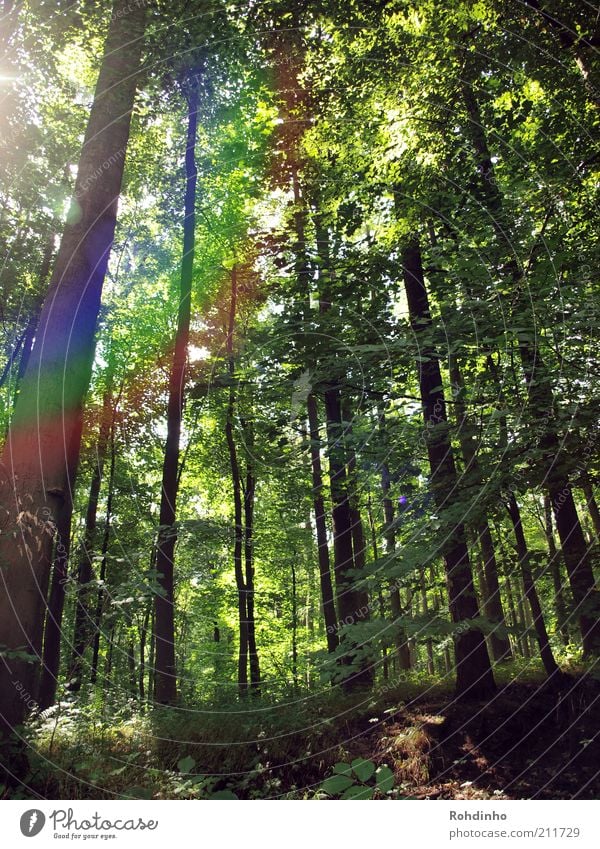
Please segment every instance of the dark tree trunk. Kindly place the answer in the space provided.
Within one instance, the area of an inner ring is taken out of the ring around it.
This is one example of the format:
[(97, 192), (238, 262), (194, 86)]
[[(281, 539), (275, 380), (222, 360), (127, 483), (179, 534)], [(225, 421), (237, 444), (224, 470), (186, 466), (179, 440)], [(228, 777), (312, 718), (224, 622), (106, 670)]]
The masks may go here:
[[(356, 568), (353, 545), (353, 522), (349, 491), (350, 483), (347, 471), (348, 458), (346, 452), (342, 408), (341, 381), (335, 380), (325, 385), (324, 392), (330, 485), (332, 508), (334, 567), (338, 622), (341, 628), (349, 627), (343, 634), (338, 634), (341, 646), (348, 646), (348, 654), (341, 657), (341, 665), (349, 665), (356, 650), (361, 650), (351, 637), (350, 626), (369, 619), (368, 599), (365, 592), (357, 588), (355, 573)], [(331, 273), (328, 232), (316, 215), (317, 247), (319, 257), (320, 313), (322, 317), (330, 313), (332, 306), (330, 289)], [(364, 661), (357, 672), (345, 678), (344, 683), (345, 688), (370, 686), (372, 682), (372, 671)]]
[(529, 552), (523, 529), (519, 507), (514, 493), (510, 493), (507, 506), (515, 534), (516, 547), (526, 596), (530, 607), (533, 623), (538, 642), (540, 654), (545, 671), (549, 677), (559, 675), (560, 671), (554, 658), (550, 644), (540, 602), (533, 578), (529, 561)]
[(328, 545), (326, 517), (323, 494), (323, 481), (320, 450), (320, 439), (317, 400), (312, 393), (307, 396), (307, 406), (309, 425), (309, 432), (311, 447), (311, 458), (313, 493), (313, 505), (316, 530), (322, 606), (326, 632), (328, 652), (334, 652), (338, 645), (337, 624)]
[[(379, 549), (377, 539), (377, 535), (372, 508), (371, 498), (369, 494), (367, 505), (367, 513), (369, 524), (373, 557), (376, 563), (379, 558)], [(378, 583), (378, 597), (379, 613), (383, 623), (386, 619), (386, 609), (384, 596), (381, 587), (381, 583)], [(389, 662), (387, 646), (384, 639), (382, 648), (383, 670), (383, 675), (385, 681), (389, 676)]]
[(90, 683), (95, 684), (97, 680), (102, 621), (104, 613), (105, 586), (107, 578), (107, 561), (110, 538), (113, 507), (115, 469), (116, 462), (114, 419), (111, 431), (110, 458), (110, 465), (107, 489), (106, 515), (100, 553), (101, 558), (99, 576), (99, 587), (97, 593), (93, 630), (92, 649), (92, 658), (90, 670)]
[(57, 525), (53, 568), (44, 633), (43, 655), (40, 681), (38, 692), (38, 705), (40, 710), (44, 710), (54, 704), (59, 675), (62, 625), (68, 570), (70, 543), (72, 509), (70, 504), (61, 516)]
[(140, 631), (140, 638), (139, 655), (140, 659), (138, 675), (138, 684), (139, 698), (142, 703), (145, 699), (145, 656), (148, 630), (150, 619), (152, 604), (148, 603), (146, 607), (142, 624)]
[(581, 488), (583, 492), (588, 510), (592, 520), (595, 535), (598, 541), (600, 538), (600, 511), (594, 493), (591, 481), (588, 474), (584, 471), (582, 475), (582, 479)]
[(237, 306), (237, 272), (235, 266), (231, 273), (231, 294), (228, 333), (226, 344), (230, 385), (228, 406), (226, 416), (225, 431), (231, 470), (234, 506), (234, 568), (238, 597), (239, 641), (238, 666), (238, 686), (241, 697), (246, 695), (248, 686), (248, 627), (247, 598), (244, 571), (242, 560), (244, 534), (242, 508), (241, 478), (234, 433), (235, 406), (236, 402), (235, 381), (234, 335)]
[[(424, 568), (420, 572), (419, 584), (421, 599), (421, 612), (427, 621), (429, 618), (429, 612), (425, 574)], [(431, 638), (426, 638), (425, 641), (427, 660), (427, 666), (428, 674), (432, 676), (435, 674), (433, 647), (433, 643)]]
[[(101, 294), (113, 237), (144, 32), (146, 4), (115, 0), (104, 54), (78, 168), (73, 208), (76, 213), (65, 227), (49, 290), (43, 305), (36, 339), (20, 390), (2, 459), (0, 481), (1, 524), (0, 549), (2, 592), (0, 600), (0, 643), (11, 649), (24, 648), (39, 660), (44, 610), (52, 557), (52, 535), (48, 532), (68, 503), (67, 491), (78, 466), (81, 437), (81, 408), (90, 379)], [(37, 664), (5, 658), (0, 665), (0, 715), (4, 735), (25, 718), (26, 706), (12, 682), (16, 680), (31, 692)], [(14, 531), (21, 544), (15, 544)]]
[(295, 550), (292, 554), (291, 566), (292, 588), (292, 676), (295, 689), (298, 685), (298, 644), (297, 633), (298, 629), (297, 594), (297, 585), (296, 564), (295, 562), (296, 554)]
[(96, 451), (96, 460), (93, 471), (86, 513), (84, 534), (79, 553), (79, 561), (77, 571), (77, 595), (72, 656), (68, 678), (70, 691), (76, 692), (80, 690), (82, 682), (84, 653), (90, 644), (91, 625), (94, 620), (92, 609), (92, 582), (94, 577), (93, 560), (96, 538), (98, 504), (109, 437), (115, 426), (115, 412), (111, 390), (107, 390), (104, 395), (99, 434)]
[[(498, 571), (494, 544), (486, 512), (482, 513), (472, 524), (481, 547), (484, 575), (482, 590), (483, 605), (486, 618), (495, 626), (505, 631), (505, 620), (498, 578)], [(483, 490), (484, 480), (472, 432), (472, 427), (461, 392), (464, 386), (460, 369), (456, 358), (451, 354), (449, 371), (451, 381), (458, 390), (455, 399), (455, 410), (458, 433), (465, 469), (465, 478), (478, 496)], [(511, 659), (511, 651), (508, 637), (493, 630), (489, 637), (493, 660), (499, 662)]]
[[(368, 605), (364, 593), (358, 590), (355, 584), (355, 565), (352, 532), (353, 527), (352, 514), (348, 490), (349, 486), (343, 437), (343, 426), (340, 390), (336, 387), (330, 387), (324, 392), (327, 424), (329, 471), (332, 505), (334, 548), (334, 570), (337, 600), (338, 620), (341, 626), (350, 626), (368, 619)], [(345, 681), (345, 686), (369, 686), (372, 682), (372, 671), (365, 666)], [(347, 644), (350, 651), (354, 644), (347, 631), (341, 638), (341, 645)], [(344, 662), (351, 662), (349, 657)]]
[(198, 115), (198, 78), (191, 74), (182, 88), (188, 105), (185, 162), (186, 186), (185, 190), (183, 254), (181, 263), (180, 294), (176, 335), (169, 384), (169, 394), (167, 416), (167, 433), (164, 456), (156, 566), (161, 593), (155, 596), (155, 663), (154, 698), (158, 704), (175, 704), (177, 697), (174, 618), (174, 556), (177, 533), (176, 526), (176, 507), (179, 484), (178, 469), (179, 465), (181, 426), (184, 408), (187, 354), (188, 349), (195, 248), (195, 210), (197, 186), (197, 171), (195, 157)]
[[(395, 624), (395, 644), (399, 670), (407, 670), (411, 668), (410, 650), (404, 628), (400, 626), (399, 620), (403, 613), (399, 586), (396, 580), (391, 580), (390, 585), (390, 600), (392, 619)], [(381, 465), (381, 485), (383, 496), (383, 504), (385, 525), (384, 530), (384, 535), (386, 543), (386, 553), (390, 558), (396, 549), (396, 537), (394, 527), (394, 506), (390, 496), (391, 482), (388, 464), (384, 461)], [(379, 417), (383, 444), (387, 450), (387, 435), (384, 416), (382, 412)]]
[[(456, 683), (457, 695), (473, 698), (485, 698), (495, 691), (494, 679), (484, 637), (479, 629), (469, 626), (469, 621), (477, 618), (479, 614), (468, 551), (466, 544), (464, 527), (459, 523), (449, 530), (444, 552), (450, 611), (453, 622), (461, 625), (461, 631), (455, 635)], [(438, 511), (443, 512), (449, 504), (448, 499), (453, 493), (457, 493), (458, 481), (450, 439), (439, 359), (428, 342), (421, 342), (417, 365), (425, 426), (425, 435), (431, 473), (430, 484)], [(413, 240), (404, 248), (402, 257), (405, 287), (412, 330), (417, 341), (427, 335), (432, 322), (424, 279), (420, 249), (417, 241)]]
[(549, 498), (547, 495), (544, 499), (544, 528), (548, 546), (549, 562), (549, 570), (552, 577), (554, 592), (554, 601), (558, 628), (564, 647), (568, 646), (570, 641), (569, 636), (567, 606), (565, 599), (565, 589), (561, 572), (561, 552), (556, 548), (553, 531), (552, 508)]
[(498, 243), (510, 257), (506, 267), (514, 293), (515, 321), (526, 327), (517, 333), (519, 354), (531, 405), (534, 414), (543, 418), (543, 429), (538, 442), (546, 472), (545, 479), (562, 548), (582, 637), (584, 655), (600, 654), (600, 594), (595, 588), (595, 581), (588, 549), (576, 508), (570, 483), (565, 470), (555, 413), (555, 400), (550, 377), (534, 330), (535, 322), (531, 312), (523, 271), (514, 255), (510, 227), (505, 213), (504, 200), (495, 178), (494, 168), (479, 107), (471, 85), (466, 82), (463, 87), (464, 101), (470, 121), (470, 130), (481, 176), (481, 188)]
[(256, 487), (252, 457), (253, 441), (252, 424), (244, 423), (244, 429), (246, 436), (247, 457), (246, 480), (244, 491), (244, 549), (246, 604), (248, 643), (248, 652), (251, 690), (257, 696), (260, 692), (260, 667), (256, 639), (255, 606), (254, 607), (255, 596), (253, 542), (255, 493)]

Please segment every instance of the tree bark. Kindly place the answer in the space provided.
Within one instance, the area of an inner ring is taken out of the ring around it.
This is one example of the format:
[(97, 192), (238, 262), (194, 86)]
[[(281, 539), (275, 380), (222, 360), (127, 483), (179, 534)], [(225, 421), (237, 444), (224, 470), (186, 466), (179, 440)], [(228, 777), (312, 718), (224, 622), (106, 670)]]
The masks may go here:
[[(339, 379), (326, 382), (323, 390), (326, 418), (329, 472), (332, 509), (334, 568), (338, 621), (340, 627), (349, 627), (359, 622), (369, 620), (368, 600), (364, 591), (359, 590), (356, 586), (352, 512), (349, 494), (349, 482), (347, 470), (348, 459), (345, 446), (341, 386)], [(319, 257), (320, 313), (322, 317), (329, 313), (332, 307), (330, 287), (331, 275), (328, 232), (316, 214), (317, 248)], [(357, 671), (344, 679), (343, 686), (347, 688), (370, 686), (373, 680), (372, 671), (367, 663), (361, 662)], [(347, 645), (348, 653), (340, 657), (342, 665), (350, 665), (352, 658), (363, 647), (352, 640), (347, 630), (339, 636), (340, 646)]]
[(549, 677), (560, 675), (560, 671), (553, 656), (539, 598), (536, 589), (529, 561), (529, 552), (523, 529), (519, 506), (514, 493), (511, 492), (508, 498), (507, 507), (513, 526), (515, 536), (516, 546), (526, 597), (528, 601), (538, 642), (540, 654), (545, 671)]
[(256, 640), (255, 606), (254, 559), (253, 543), (255, 495), (256, 487), (252, 457), (253, 437), (251, 424), (244, 422), (244, 429), (246, 436), (247, 457), (246, 464), (246, 481), (244, 489), (244, 549), (245, 583), (249, 663), (251, 691), (256, 695), (260, 695), (260, 666)]
[(177, 533), (176, 516), (179, 481), (178, 475), (181, 429), (185, 399), (186, 370), (189, 335), (195, 249), (195, 211), (197, 187), (197, 170), (195, 156), (198, 115), (198, 78), (191, 74), (182, 87), (187, 104), (187, 133), (185, 157), (186, 185), (185, 189), (183, 254), (181, 263), (180, 294), (176, 335), (170, 376), (167, 416), (167, 433), (164, 456), (156, 566), (161, 593), (155, 595), (155, 660), (154, 699), (159, 704), (175, 704), (177, 697), (174, 618), (174, 562)]
[[(506, 625), (498, 578), (498, 571), (494, 544), (486, 512), (482, 512), (472, 523), (481, 548), (483, 563), (484, 580), (482, 588), (483, 607), (486, 618), (495, 626), (504, 630)], [(472, 427), (467, 412), (462, 393), (464, 386), (460, 369), (455, 356), (451, 354), (449, 371), (452, 384), (456, 387), (455, 410), (459, 441), (465, 468), (465, 477), (477, 495), (483, 491), (484, 479), (472, 433)], [(489, 636), (489, 641), (493, 659), (498, 662), (510, 660), (512, 655), (508, 637), (493, 630)]]
[(581, 488), (583, 492), (588, 510), (591, 517), (596, 538), (600, 541), (600, 510), (597, 503), (590, 478), (587, 472), (585, 470), (582, 474), (582, 479)]
[[(456, 695), (475, 699), (487, 697), (495, 691), (494, 679), (484, 637), (480, 630), (469, 625), (470, 620), (476, 619), (479, 614), (463, 524), (457, 523), (449, 532), (443, 555), (445, 564), (450, 610), (453, 622), (460, 625), (462, 629), (455, 635)], [(430, 485), (437, 508), (441, 513), (447, 506), (448, 494), (457, 491), (458, 481), (450, 439), (439, 360), (429, 341), (421, 341), (417, 366), (425, 427), (425, 438), (431, 472)], [(404, 278), (411, 327), (416, 339), (422, 339), (432, 326), (432, 322), (424, 279), (420, 248), (417, 240), (413, 239), (404, 249), (402, 255)]]
[(102, 621), (104, 614), (105, 585), (107, 580), (107, 563), (113, 507), (115, 470), (116, 462), (114, 417), (110, 437), (110, 465), (107, 489), (106, 516), (104, 526), (100, 555), (99, 585), (97, 593), (92, 642), (92, 657), (90, 671), (90, 683), (95, 684), (97, 680)]
[[(390, 585), (390, 603), (393, 621), (396, 629), (395, 644), (399, 670), (409, 670), (411, 666), (410, 651), (405, 630), (399, 625), (399, 620), (403, 613), (399, 586), (396, 580), (391, 580)], [(385, 525), (384, 530), (384, 536), (386, 544), (386, 554), (391, 557), (396, 549), (396, 535), (394, 529), (394, 506), (390, 496), (391, 484), (390, 472), (387, 463), (383, 462), (381, 466), (381, 485), (383, 496), (383, 505)], [(387, 449), (387, 433), (385, 423), (385, 418), (382, 412), (379, 416), (381, 434), (384, 447)]]
[(96, 460), (92, 476), (86, 513), (84, 534), (79, 553), (79, 559), (77, 571), (77, 595), (73, 641), (73, 649), (68, 677), (69, 689), (73, 692), (78, 692), (81, 688), (83, 672), (83, 661), (86, 648), (90, 645), (91, 624), (94, 620), (92, 609), (92, 583), (94, 576), (93, 560), (96, 538), (98, 505), (105, 461), (110, 435), (115, 426), (115, 413), (112, 392), (108, 388), (104, 394), (99, 433), (96, 450)]
[[(81, 437), (81, 409), (90, 378), (101, 293), (113, 237), (144, 33), (146, 4), (115, 0), (102, 64), (82, 150), (69, 222), (65, 227), (48, 294), (43, 305), (36, 339), (19, 393), (0, 466), (0, 554), (2, 585), (0, 604), (0, 644), (11, 649), (24, 648), (39, 660), (45, 601), (52, 555), (52, 527), (56, 525), (62, 509), (68, 504), (67, 489), (77, 470)], [(0, 710), (3, 735), (23, 720), (27, 710), (14, 681), (31, 690), (37, 665), (5, 657), (0, 664)]]
[(553, 582), (555, 609), (558, 629), (564, 646), (568, 646), (570, 641), (569, 636), (567, 606), (565, 598), (565, 591), (560, 567), (561, 553), (556, 546), (553, 532), (552, 509), (549, 498), (547, 495), (544, 499), (544, 528), (548, 546), (549, 562), (549, 569)]
[(337, 622), (331, 573), (325, 508), (323, 494), (323, 480), (320, 450), (320, 441), (318, 411), (316, 396), (310, 392), (307, 398), (307, 407), (311, 448), (311, 459), (313, 494), (313, 507), (315, 520), (322, 606), (325, 625), (328, 651), (333, 653), (338, 645)]
[(72, 507), (70, 506), (62, 513), (57, 525), (53, 569), (45, 623), (42, 664), (38, 695), (38, 706), (42, 711), (54, 704), (59, 674), (62, 625), (69, 561)]
[(235, 388), (235, 362), (233, 346), (237, 305), (237, 272), (235, 266), (231, 272), (231, 294), (228, 333), (226, 346), (230, 385), (228, 406), (226, 416), (225, 431), (231, 470), (234, 506), (234, 568), (238, 598), (239, 640), (238, 665), (238, 685), (240, 696), (246, 696), (248, 685), (248, 627), (247, 598), (244, 571), (242, 562), (244, 533), (242, 511), (241, 478), (234, 433), (234, 424), (236, 397)]

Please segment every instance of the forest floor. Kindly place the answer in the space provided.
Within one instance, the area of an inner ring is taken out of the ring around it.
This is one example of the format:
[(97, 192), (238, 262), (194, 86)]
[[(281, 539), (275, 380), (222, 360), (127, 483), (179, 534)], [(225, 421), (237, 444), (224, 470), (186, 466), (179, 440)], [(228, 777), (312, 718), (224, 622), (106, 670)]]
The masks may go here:
[(380, 687), (370, 694), (346, 696), (331, 692), (267, 706), (262, 700), (243, 708), (236, 706), (184, 711), (173, 709), (104, 722), (78, 708), (70, 707), (48, 719), (32, 735), (31, 771), (20, 797), (76, 799), (128, 797), (141, 798), (209, 798), (215, 793), (234, 793), (239, 798), (326, 798), (318, 789), (335, 764), (362, 758), (378, 766), (386, 765), (394, 772), (395, 786), (386, 798), (437, 799), (530, 799), (600, 798), (600, 680), (578, 670), (559, 693), (544, 682), (543, 675), (506, 668), (501, 672), (497, 696), (487, 703), (455, 702), (448, 685), (426, 686), (415, 681)]

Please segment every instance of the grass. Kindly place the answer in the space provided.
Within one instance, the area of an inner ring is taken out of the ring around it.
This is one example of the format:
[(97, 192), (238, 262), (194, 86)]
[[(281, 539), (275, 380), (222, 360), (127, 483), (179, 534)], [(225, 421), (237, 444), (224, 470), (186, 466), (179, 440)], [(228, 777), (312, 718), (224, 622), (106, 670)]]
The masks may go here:
[[(361, 757), (394, 770), (398, 796), (455, 798), (464, 784), (483, 794), (466, 797), (489, 798), (509, 777), (509, 756), (503, 756), (545, 710), (551, 696), (543, 685), (544, 673), (536, 666), (510, 663), (496, 670), (501, 695), (489, 705), (468, 705), (453, 702), (450, 681), (427, 683), (418, 676), (381, 685), (371, 692), (343, 694), (338, 689), (306, 694), (287, 704), (251, 699), (245, 704), (227, 702), (141, 712), (135, 704), (112, 705), (63, 703), (32, 723), (28, 731), (30, 772), (16, 796), (69, 799), (136, 798), (211, 798), (215, 793), (232, 792), (240, 798), (313, 798), (334, 764)], [(585, 719), (576, 733), (597, 745), (591, 712), (584, 707), (593, 698), (579, 687), (578, 701), (571, 706), (564, 720), (572, 725), (575, 710)], [(551, 721), (543, 721), (538, 734), (541, 740), (554, 733)], [(554, 740), (546, 741), (552, 757), (561, 758)], [(581, 675), (580, 667), (570, 672)]]

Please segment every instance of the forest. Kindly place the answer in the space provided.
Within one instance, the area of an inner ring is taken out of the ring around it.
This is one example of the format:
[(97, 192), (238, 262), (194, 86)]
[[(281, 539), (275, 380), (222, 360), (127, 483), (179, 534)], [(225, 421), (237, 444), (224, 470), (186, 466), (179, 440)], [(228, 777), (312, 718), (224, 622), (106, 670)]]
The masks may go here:
[(587, 0), (5, 0), (0, 5), (0, 787), (1, 799), (587, 799), (600, 797), (600, 478), (599, 233), (600, 14)]

